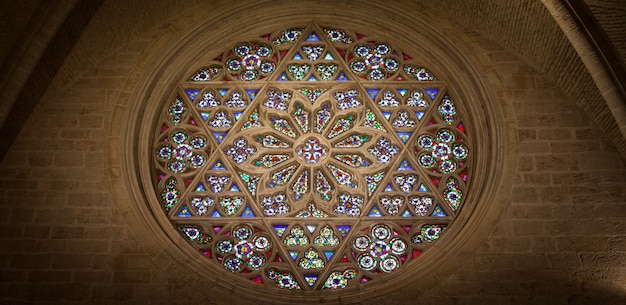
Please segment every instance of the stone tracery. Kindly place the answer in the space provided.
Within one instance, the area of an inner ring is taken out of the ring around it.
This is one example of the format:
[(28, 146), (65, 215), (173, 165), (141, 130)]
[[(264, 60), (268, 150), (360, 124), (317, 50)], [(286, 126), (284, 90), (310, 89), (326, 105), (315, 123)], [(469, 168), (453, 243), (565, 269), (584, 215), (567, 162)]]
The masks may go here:
[[(270, 34), (235, 45), (180, 84), (179, 96), (165, 108), (155, 142), (155, 174), (164, 209), (173, 223), (203, 254), (229, 270), (255, 282), (290, 289), (325, 289), (342, 288), (369, 282), (395, 271), (414, 260), (435, 241), (455, 218), (462, 205), (468, 174), (471, 151), (462, 116), (445, 84), (408, 55), (386, 42), (342, 29), (331, 29), (312, 24), (304, 28), (294, 28)], [(310, 244), (322, 237), (336, 236), (336, 244)], [(246, 237), (233, 240), (241, 230)], [(307, 243), (291, 243), (294, 238)], [(264, 240), (261, 247), (254, 240)]]

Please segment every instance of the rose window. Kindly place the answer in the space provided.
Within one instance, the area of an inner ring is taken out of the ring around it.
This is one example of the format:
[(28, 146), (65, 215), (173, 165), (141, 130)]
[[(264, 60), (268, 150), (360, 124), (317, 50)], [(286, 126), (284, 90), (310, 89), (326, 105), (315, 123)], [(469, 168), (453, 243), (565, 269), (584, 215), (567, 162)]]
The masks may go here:
[(170, 100), (165, 103), (154, 141), (154, 179), (162, 210), (181, 233), (205, 258), (207, 264), (212, 264), (241, 279), (276, 289), (301, 290), (346, 289), (374, 283), (419, 261), (420, 255), (446, 236), (446, 230), (462, 210), (471, 174), (472, 144), (468, 139), (464, 114), (450, 87), (427, 69), (424, 63), (383, 38), (312, 24), (306, 27), (281, 30), (237, 43), (205, 62), (182, 80)]

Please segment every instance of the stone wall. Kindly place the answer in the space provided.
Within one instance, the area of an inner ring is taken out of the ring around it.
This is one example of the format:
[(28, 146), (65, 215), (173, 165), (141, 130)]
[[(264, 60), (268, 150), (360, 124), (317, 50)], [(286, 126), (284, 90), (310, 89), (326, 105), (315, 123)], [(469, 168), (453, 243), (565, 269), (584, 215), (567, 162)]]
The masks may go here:
[[(170, 23), (191, 13), (187, 10), (136, 34), (133, 40), (116, 45), (110, 55), (98, 59), (53, 93), (48, 93), (31, 116), (0, 165), (0, 300), (5, 304), (234, 304), (246, 302), (236, 295), (246, 292), (233, 289), (231, 298), (216, 297), (215, 287), (204, 287), (190, 268), (165, 255), (156, 255), (146, 247), (152, 237), (133, 230), (131, 211), (117, 209), (110, 182), (122, 175), (109, 169), (109, 147), (120, 144), (108, 137), (111, 130), (121, 128), (116, 101), (130, 93), (124, 90), (133, 69), (155, 50), (146, 47), (163, 35), (175, 36), (191, 20)], [(435, 279), (440, 284), (424, 292), (397, 291), (368, 302), (372, 304), (624, 304), (626, 297), (626, 163), (611, 141), (582, 109), (558, 85), (559, 81), (537, 71), (520, 58), (476, 33), (459, 26), (455, 29), (468, 38), (467, 44), (483, 56), (494, 86), (503, 86), (496, 94), (511, 103), (502, 106), (516, 119), (518, 168), (505, 173), (515, 179), (510, 200), (498, 203), (506, 207), (487, 239), (476, 252), (451, 265), (463, 265), (450, 271), (448, 276)]]

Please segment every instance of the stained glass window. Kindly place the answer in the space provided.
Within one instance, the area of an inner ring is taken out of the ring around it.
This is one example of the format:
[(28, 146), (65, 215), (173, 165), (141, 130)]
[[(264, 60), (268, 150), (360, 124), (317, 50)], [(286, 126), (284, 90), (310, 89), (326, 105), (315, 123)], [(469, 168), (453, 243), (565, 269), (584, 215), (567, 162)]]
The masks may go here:
[(282, 30), (237, 42), (184, 78), (165, 105), (156, 130), (153, 149), (154, 179), (161, 209), (180, 232), (205, 258), (206, 262), (227, 270), (245, 281), (252, 281), (274, 289), (307, 290), (342, 289), (375, 283), (419, 260), (421, 254), (446, 235), (446, 230), (462, 210), (471, 171), (472, 148), (464, 123), (465, 118), (451, 89), (422, 62), (385, 39), (353, 31), (312, 24)]

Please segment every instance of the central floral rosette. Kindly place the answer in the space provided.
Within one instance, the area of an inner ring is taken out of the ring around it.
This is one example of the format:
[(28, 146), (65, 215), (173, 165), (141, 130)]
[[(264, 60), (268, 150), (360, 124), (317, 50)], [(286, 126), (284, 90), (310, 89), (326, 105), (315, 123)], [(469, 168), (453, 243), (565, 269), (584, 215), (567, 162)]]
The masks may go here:
[(305, 140), (304, 144), (300, 145), (296, 148), (296, 152), (298, 156), (302, 157), (307, 163), (312, 165), (317, 163), (327, 155), (328, 149), (326, 145), (320, 144), (320, 140), (316, 137), (312, 137)]

